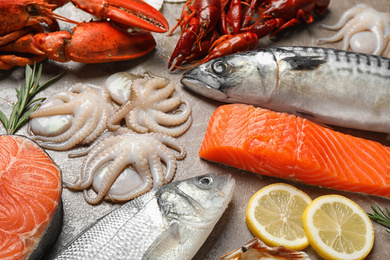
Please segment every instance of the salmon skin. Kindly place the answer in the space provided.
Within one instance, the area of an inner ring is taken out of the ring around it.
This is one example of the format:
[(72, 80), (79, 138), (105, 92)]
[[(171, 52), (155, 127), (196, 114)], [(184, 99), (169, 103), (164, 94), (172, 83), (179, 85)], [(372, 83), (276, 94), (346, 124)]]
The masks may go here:
[(61, 199), (62, 187), (61, 171), (46, 152), (36, 143), (27, 137), (15, 135), (0, 135), (0, 259), (41, 259), (45, 253), (54, 243), (60, 232), (62, 227), (62, 203)]
[(339, 190), (358, 192), (390, 198), (390, 149), (382, 144), (334, 131), (316, 124), (308, 120), (290, 114), (277, 112), (242, 104), (230, 104), (221, 106), (214, 112), (210, 120), (199, 154), (204, 159), (260, 174)]
[(390, 133), (390, 60), (377, 56), (324, 48), (306, 47), (278, 47), (240, 53), (219, 58), (198, 66), (185, 73), (180, 82), (193, 91), (208, 98), (229, 103), (243, 103), (258, 106), (280, 112), (285, 112), (305, 117), (318, 123), (378, 132)]
[(179, 259), (192, 259), (206, 239), (225, 210), (232, 197), (235, 181), (229, 174), (222, 175), (208, 174), (164, 185), (130, 201), (103, 217), (84, 231), (68, 245), (56, 256), (54, 260), (87, 260), (91, 259), (130, 260), (148, 259), (152, 260)]

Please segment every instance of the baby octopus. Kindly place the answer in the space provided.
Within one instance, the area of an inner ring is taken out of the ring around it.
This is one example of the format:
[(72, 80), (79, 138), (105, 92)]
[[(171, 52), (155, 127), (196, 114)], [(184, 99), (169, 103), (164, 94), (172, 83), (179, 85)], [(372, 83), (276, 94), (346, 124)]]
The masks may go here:
[(44, 148), (49, 149), (62, 151), (71, 149), (78, 144), (88, 144), (95, 140), (106, 128), (106, 124), (109, 117), (113, 114), (114, 110), (110, 95), (106, 89), (80, 84), (76, 84), (65, 91), (57, 94), (46, 100), (44, 104), (37, 110), (30, 115), (30, 121), (28, 129), (28, 133), (33, 136), (33, 140), (41, 141), (40, 145)]
[(388, 13), (379, 12), (365, 4), (357, 4), (357, 5), (345, 11), (338, 22), (334, 26), (324, 25), (320, 25), (321, 28), (332, 30), (337, 30), (341, 29), (338, 33), (328, 38), (317, 39), (317, 44), (322, 44), (336, 42), (343, 39), (343, 49), (346, 50), (350, 47), (353, 51), (377, 55), (389, 56), (390, 28), (390, 17)]
[[(65, 180), (64, 183), (69, 189), (83, 190), (85, 200), (91, 204), (98, 204), (103, 198), (114, 202), (121, 201), (127, 201), (132, 199), (147, 192), (153, 188), (161, 186), (168, 183), (173, 179), (176, 169), (176, 160), (185, 158), (186, 153), (184, 147), (175, 139), (170, 136), (159, 133), (155, 133), (137, 134), (126, 128), (120, 128), (118, 131), (105, 133), (97, 143), (84, 151), (77, 153), (73, 153), (72, 156), (77, 156), (84, 155), (87, 151), (88, 155), (83, 166), (81, 177), (74, 183)], [(95, 196), (90, 196), (91, 190), (95, 191)], [(175, 155), (171, 149), (178, 151)]]
[(106, 85), (114, 101), (118, 102), (121, 106), (108, 121), (107, 126), (109, 130), (114, 131), (120, 127), (121, 121), (124, 117), (127, 127), (138, 133), (157, 132), (176, 137), (185, 133), (192, 123), (191, 108), (187, 100), (183, 100), (175, 89), (174, 83), (166, 78), (156, 76), (148, 72), (141, 75), (136, 75), (124, 72), (111, 75), (107, 80)]

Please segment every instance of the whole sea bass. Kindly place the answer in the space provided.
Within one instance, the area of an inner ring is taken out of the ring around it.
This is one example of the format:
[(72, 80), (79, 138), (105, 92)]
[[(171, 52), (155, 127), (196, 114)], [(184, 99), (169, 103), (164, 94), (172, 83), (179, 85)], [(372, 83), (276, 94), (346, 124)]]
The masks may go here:
[(225, 210), (232, 196), (235, 180), (229, 175), (219, 175), (209, 174), (178, 182), (174, 182), (153, 190), (123, 205), (105, 216), (83, 232), (61, 252), (55, 259), (111, 259), (129, 259), (133, 260), (144, 259), (172, 259), (189, 260), (194, 256), (206, 239)]
[(225, 102), (234, 103), (246, 103), (281, 112), (286, 112), (306, 117), (320, 123), (371, 131), (390, 133), (390, 60), (382, 57), (332, 49), (308, 47), (278, 47), (240, 53), (219, 58), (198, 66), (184, 74), (181, 82), (190, 89), (206, 97)]

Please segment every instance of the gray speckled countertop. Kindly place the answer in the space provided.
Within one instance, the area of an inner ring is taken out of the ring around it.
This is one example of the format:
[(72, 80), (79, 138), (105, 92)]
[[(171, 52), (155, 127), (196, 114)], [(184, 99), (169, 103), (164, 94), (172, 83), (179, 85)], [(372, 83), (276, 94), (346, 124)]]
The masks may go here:
[[(164, 34), (154, 34), (157, 44), (156, 49), (151, 53), (137, 60), (123, 62), (100, 64), (79, 64), (72, 62), (62, 64), (51, 61), (44, 61), (44, 78), (48, 78), (65, 70), (65, 75), (58, 81), (43, 92), (40, 96), (48, 96), (79, 82), (95, 85), (104, 86), (106, 78), (116, 72), (125, 71), (137, 74), (148, 70), (157, 75), (171, 78), (176, 84), (177, 90), (181, 93), (182, 97), (188, 100), (192, 106), (193, 123), (189, 131), (178, 139), (186, 146), (188, 154), (186, 158), (178, 163), (177, 171), (174, 180), (180, 180), (197, 175), (200, 173), (221, 172), (232, 174), (236, 180), (236, 189), (231, 203), (219, 222), (207, 240), (194, 259), (218, 259), (222, 255), (232, 250), (240, 247), (253, 238), (245, 223), (245, 213), (247, 203), (252, 195), (261, 188), (267, 185), (281, 180), (263, 176), (208, 162), (200, 159), (198, 153), (210, 117), (213, 112), (221, 103), (209, 100), (188, 91), (180, 84), (181, 70), (171, 74), (167, 69), (167, 59), (171, 54), (181, 31), (177, 30), (173, 36), (169, 37)], [(378, 10), (390, 11), (389, 0), (358, 1), (352, 0), (332, 0), (329, 9), (321, 19), (310, 25), (296, 27), (282, 34), (275, 40), (264, 39), (260, 42), (260, 46), (297, 46), (301, 45), (316, 46), (315, 39), (333, 34), (332, 32), (316, 28), (319, 23), (332, 24), (336, 22), (343, 11), (361, 2), (366, 2)], [(85, 202), (81, 192), (74, 192), (64, 188), (63, 192), (64, 212), (64, 223), (62, 233), (49, 255), (53, 255), (80, 232), (98, 218), (110, 211), (119, 205), (106, 202), (93, 206)], [(350, 198), (360, 205), (365, 210), (371, 212), (370, 205), (377, 203), (384, 207), (390, 207), (390, 200), (382, 198), (354, 193), (341, 192), (294, 183), (293, 185), (308, 193), (313, 199), (321, 195), (338, 193)], [(0, 86), (2, 93), (2, 98), (11, 102), (15, 100), (15, 87), (19, 88), (24, 76), (24, 68), (17, 68), (9, 71), (0, 71)], [(69, 159), (66, 152), (47, 151), (62, 170), (64, 178), (72, 178), (78, 175), (83, 158)], [(387, 259), (389, 253), (390, 235), (386, 232), (384, 227), (374, 223), (375, 235), (375, 243), (372, 251), (367, 259)], [(175, 20), (181, 12), (182, 4), (165, 3), (162, 11), (168, 20), (171, 28), (176, 24)], [(387, 145), (384, 134), (363, 133), (356, 134), (379, 141)], [(0, 109), (8, 114), (10, 108), (9, 103), (0, 99)], [(314, 259), (322, 259), (309, 246), (305, 251)], [(324, 47), (341, 48), (341, 43), (322, 46)], [(26, 129), (22, 128), (17, 134), (26, 134)], [(73, 6), (66, 6), (64, 12), (68, 11)], [(4, 128), (0, 127), (0, 133), (4, 133)], [(345, 130), (351, 134), (353, 130)], [(74, 10), (68, 13), (73, 14)]]

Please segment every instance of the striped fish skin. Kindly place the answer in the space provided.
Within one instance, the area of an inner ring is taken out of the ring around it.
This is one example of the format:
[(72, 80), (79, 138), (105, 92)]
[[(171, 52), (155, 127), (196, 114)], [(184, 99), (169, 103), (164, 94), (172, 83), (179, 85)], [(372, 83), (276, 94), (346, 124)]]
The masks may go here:
[(231, 103), (243, 103), (258, 106), (280, 112), (286, 112), (305, 117), (319, 123), (378, 132), (390, 133), (390, 64), (390, 60), (377, 56), (325, 48), (305, 47), (278, 47), (240, 53), (213, 60), (184, 73), (181, 83), (198, 94), (220, 101)]
[(235, 181), (230, 175), (222, 175), (210, 174), (168, 184), (153, 190), (123, 205), (105, 216), (83, 232), (57, 255), (55, 259), (64, 259), (68, 260), (75, 259), (129, 259), (133, 260), (142, 259), (192, 259), (206, 239), (225, 210), (232, 197)]

